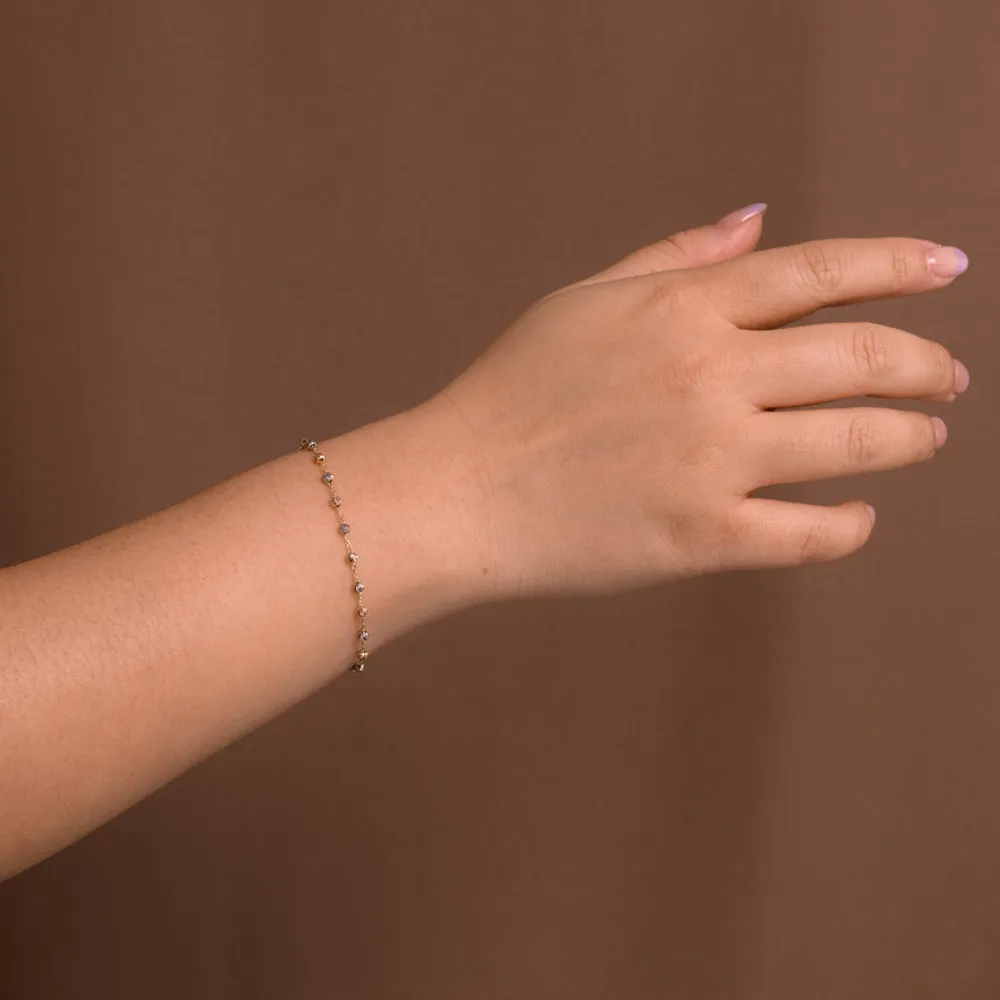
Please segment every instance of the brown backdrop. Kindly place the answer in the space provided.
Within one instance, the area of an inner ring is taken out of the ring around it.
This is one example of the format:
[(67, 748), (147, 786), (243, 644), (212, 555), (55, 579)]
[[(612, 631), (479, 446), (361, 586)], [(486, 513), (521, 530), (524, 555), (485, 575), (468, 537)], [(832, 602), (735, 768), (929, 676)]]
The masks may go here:
[(68, 851), (0, 887), (0, 997), (11, 998), (642, 998), (995, 998), (1000, 990), (1000, 828), (995, 566), (998, 415), (991, 399), (1000, 352), (993, 328), (1000, 7), (858, 0), (673, 3), (405, 2), (113, 0), (100, 4), (6, 0), (0, 8), (3, 152), (0, 156), (0, 561), (16, 562), (113, 527), (292, 448), (303, 433), (333, 434), (416, 403), (460, 370), (532, 299), (648, 241), (759, 198), (771, 202), (764, 246), (823, 236), (905, 234), (954, 242), (971, 254), (972, 270), (945, 294), (844, 310), (945, 340), (973, 369), (973, 389), (950, 416), (952, 439), (933, 466), (800, 490), (822, 501), (864, 494), (881, 514), (866, 552), (837, 566), (702, 581), (609, 600), (538, 602), (481, 609), (428, 627), (385, 650), (361, 683), (347, 678), (199, 768)]

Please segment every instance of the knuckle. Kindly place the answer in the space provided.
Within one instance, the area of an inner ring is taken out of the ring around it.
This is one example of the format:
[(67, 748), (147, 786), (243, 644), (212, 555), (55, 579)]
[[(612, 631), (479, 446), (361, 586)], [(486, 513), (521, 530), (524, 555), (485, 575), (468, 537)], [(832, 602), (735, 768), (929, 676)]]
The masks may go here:
[(914, 447), (918, 460), (929, 460), (937, 454), (937, 445), (935, 429), (931, 416), (924, 414), (913, 414), (914, 436)]
[(697, 282), (692, 279), (692, 271), (683, 269), (669, 270), (651, 276), (648, 299), (645, 304), (659, 318), (665, 320), (675, 320), (680, 317), (689, 317), (704, 311), (706, 303), (704, 293)]
[(919, 262), (911, 247), (900, 245), (895, 245), (890, 252), (890, 263), (894, 287), (897, 291), (909, 288), (913, 283), (914, 279), (920, 275), (924, 265)]
[(693, 258), (690, 246), (690, 237), (686, 231), (660, 239), (653, 247), (657, 255), (670, 262), (682, 265), (692, 262)]
[(814, 563), (821, 560), (825, 555), (829, 546), (829, 528), (825, 521), (817, 520), (809, 526), (800, 538), (796, 555), (797, 561), (802, 564)]
[(753, 527), (746, 517), (740, 516), (736, 509), (719, 509), (714, 507), (703, 512), (696, 531), (692, 535), (692, 549), (694, 561), (702, 573), (722, 571), (730, 562), (748, 543), (753, 533)]
[(855, 370), (863, 379), (878, 379), (885, 375), (889, 366), (889, 352), (884, 332), (877, 324), (863, 322), (852, 325), (849, 335), (849, 354)]
[(675, 455), (675, 467), (694, 483), (705, 487), (728, 466), (728, 453), (722, 446), (708, 441), (694, 441), (678, 449)]
[(798, 561), (803, 564), (827, 561), (845, 556), (860, 549), (871, 535), (871, 520), (866, 517), (855, 517), (852, 525), (847, 524), (845, 519), (838, 516), (818, 520), (811, 524), (801, 539), (797, 553)]
[(735, 549), (740, 547), (749, 537), (752, 533), (752, 527), (747, 518), (739, 513), (738, 508), (733, 508), (720, 513), (717, 517), (714, 529), (717, 538), (726, 549)]
[(875, 457), (876, 450), (874, 429), (871, 420), (863, 416), (854, 416), (848, 421), (846, 436), (846, 448), (848, 461), (851, 467), (865, 467), (871, 464)]
[(673, 360), (670, 380), (675, 391), (690, 391), (701, 392), (715, 384), (718, 380), (720, 367), (718, 359), (714, 353), (702, 350), (686, 350)]
[(799, 267), (803, 277), (817, 292), (826, 297), (836, 294), (843, 285), (845, 267), (843, 259), (830, 243), (817, 241), (801, 244), (800, 249)]
[(681, 564), (689, 570), (696, 573), (710, 569), (710, 561), (717, 548), (717, 537), (710, 519), (705, 511), (696, 507), (672, 511), (663, 517), (663, 539), (670, 554), (673, 559), (680, 558)]
[(940, 344), (930, 344), (930, 371), (934, 386), (941, 392), (948, 392), (954, 388), (955, 380), (955, 366), (950, 352)]
[(667, 271), (651, 276), (648, 288), (648, 304), (655, 310), (659, 310), (665, 307), (671, 307), (680, 300), (682, 283), (679, 279), (684, 272)]

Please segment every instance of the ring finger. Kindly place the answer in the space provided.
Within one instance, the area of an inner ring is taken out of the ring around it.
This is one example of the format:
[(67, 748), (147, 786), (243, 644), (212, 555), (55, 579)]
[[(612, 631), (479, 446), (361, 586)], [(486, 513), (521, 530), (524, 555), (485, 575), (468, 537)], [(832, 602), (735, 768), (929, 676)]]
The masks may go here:
[(873, 323), (859, 322), (826, 324), (783, 329), (752, 335), (752, 346), (745, 345), (752, 362), (748, 390), (752, 402), (763, 408), (801, 406), (860, 396), (949, 401), (968, 384), (968, 372), (942, 345), (899, 329)]
[(948, 436), (943, 420), (923, 413), (876, 407), (860, 407), (784, 412), (762, 413), (755, 416), (760, 442), (752, 489), (774, 484), (803, 482), (893, 469), (924, 461), (934, 456)]

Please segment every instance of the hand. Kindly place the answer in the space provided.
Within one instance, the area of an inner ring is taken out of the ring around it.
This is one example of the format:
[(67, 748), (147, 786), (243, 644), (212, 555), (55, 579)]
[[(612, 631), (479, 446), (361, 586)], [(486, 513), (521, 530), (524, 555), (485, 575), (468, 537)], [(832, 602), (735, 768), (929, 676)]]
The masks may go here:
[(713, 226), (682, 233), (630, 256), (606, 271), (548, 295), (533, 306), (463, 374), (431, 401), (468, 431), (469, 464), (482, 499), (490, 574), (500, 596), (609, 592), (678, 577), (732, 569), (783, 566), (841, 558), (866, 544), (875, 513), (860, 500), (832, 508), (752, 497), (761, 487), (890, 469), (932, 458), (947, 436), (940, 418), (878, 406), (797, 411), (789, 408), (860, 396), (949, 402), (968, 385), (968, 372), (940, 345), (892, 327), (853, 322), (778, 329), (827, 306), (944, 288), (967, 264), (962, 252), (915, 238), (835, 239), (751, 253), (760, 237), (762, 206), (753, 206)]

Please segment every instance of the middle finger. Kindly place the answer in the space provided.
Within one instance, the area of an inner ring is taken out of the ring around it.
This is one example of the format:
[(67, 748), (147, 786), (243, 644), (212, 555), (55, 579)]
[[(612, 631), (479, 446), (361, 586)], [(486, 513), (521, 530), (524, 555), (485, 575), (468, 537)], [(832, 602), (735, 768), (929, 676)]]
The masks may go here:
[(860, 396), (938, 401), (949, 401), (968, 384), (968, 372), (942, 345), (899, 329), (867, 322), (822, 324), (766, 332), (740, 344), (749, 366), (745, 390), (752, 403), (762, 408), (803, 406)]

